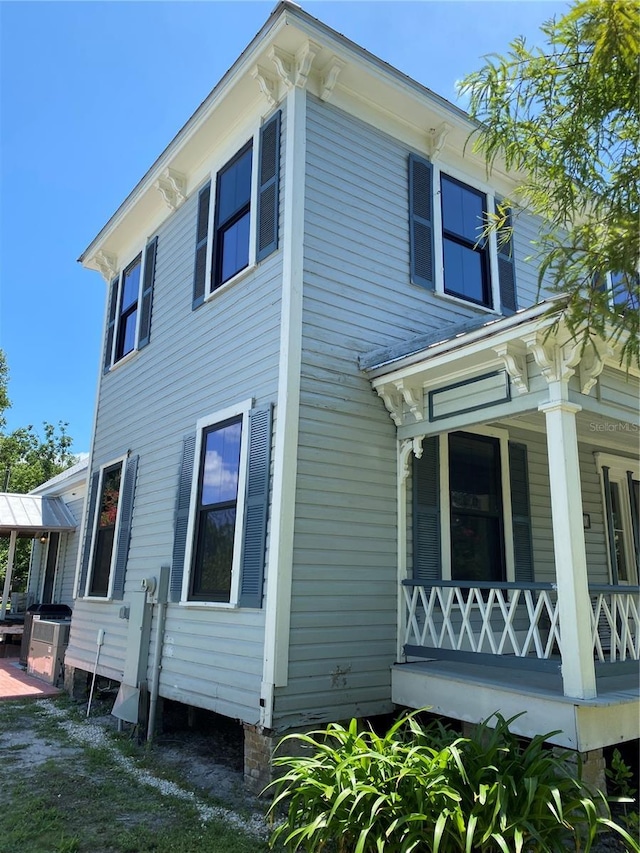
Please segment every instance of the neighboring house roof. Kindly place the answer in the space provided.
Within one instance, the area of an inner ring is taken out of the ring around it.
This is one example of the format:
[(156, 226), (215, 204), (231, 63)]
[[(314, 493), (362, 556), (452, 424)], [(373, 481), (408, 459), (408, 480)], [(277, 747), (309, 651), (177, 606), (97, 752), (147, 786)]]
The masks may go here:
[(73, 530), (78, 526), (76, 521), (60, 497), (52, 497), (7, 493), (0, 493), (0, 536), (8, 536), (14, 529), (20, 536), (28, 536), (47, 531), (62, 531)]
[(59, 494), (70, 489), (75, 485), (81, 485), (86, 483), (89, 461), (88, 455), (70, 467), (31, 490), (29, 494), (36, 495), (54, 493)]

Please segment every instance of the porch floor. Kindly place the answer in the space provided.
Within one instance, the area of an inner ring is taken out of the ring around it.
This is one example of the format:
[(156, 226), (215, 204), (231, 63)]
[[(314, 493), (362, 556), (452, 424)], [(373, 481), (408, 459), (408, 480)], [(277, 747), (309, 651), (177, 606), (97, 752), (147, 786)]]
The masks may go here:
[(5, 657), (0, 660), (0, 701), (14, 699), (34, 699), (45, 698), (61, 694), (62, 690), (26, 673), (19, 661), (19, 647), (15, 657)]
[(394, 703), (414, 708), (428, 707), (435, 713), (476, 724), (498, 711), (506, 718), (527, 712), (512, 724), (513, 731), (528, 737), (560, 729), (560, 733), (549, 738), (550, 742), (584, 751), (640, 737), (640, 674), (637, 668), (612, 675), (599, 671), (596, 678), (597, 698), (581, 700), (564, 696), (560, 672), (540, 671), (448, 660), (426, 660), (395, 665), (392, 669), (392, 698)]

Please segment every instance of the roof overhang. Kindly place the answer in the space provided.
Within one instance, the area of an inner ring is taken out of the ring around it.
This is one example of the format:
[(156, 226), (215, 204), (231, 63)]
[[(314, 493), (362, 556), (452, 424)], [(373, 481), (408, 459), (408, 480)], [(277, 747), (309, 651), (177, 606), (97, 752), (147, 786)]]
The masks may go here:
[[(322, 100), (358, 108), (362, 115), (377, 123), (391, 122), (408, 142), (431, 156), (448, 147), (459, 154), (476, 125), (465, 112), (311, 16), (294, 4), (285, 0), (277, 5), (264, 25), (240, 56), (151, 167), (79, 258), (85, 267), (99, 270), (108, 281), (124, 260), (121, 255), (134, 234), (151, 233), (205, 179), (204, 163), (222, 139), (229, 136), (247, 110), (265, 116), (281, 101), (292, 87), (302, 86)], [(498, 167), (493, 174), (505, 194), (514, 185)], [(485, 160), (468, 146), (464, 158), (485, 170)]]
[(535, 305), (508, 317), (492, 319), (467, 331), (457, 331), (453, 326), (428, 342), (419, 338), (388, 350), (381, 350), (362, 356), (360, 365), (384, 403), (398, 429), (398, 435), (403, 438), (436, 432), (448, 426), (489, 417), (505, 417), (536, 411), (553, 396), (552, 385), (566, 385), (566, 393), (583, 398), (591, 393), (605, 365), (620, 370), (620, 340), (615, 346), (596, 339), (586, 346), (569, 331), (564, 316), (567, 298), (561, 296)]
[(0, 536), (5, 537), (10, 536), (11, 532), (16, 532), (19, 537), (30, 538), (46, 532), (61, 532), (75, 530), (78, 524), (61, 498), (32, 495), (5, 493), (0, 493)]

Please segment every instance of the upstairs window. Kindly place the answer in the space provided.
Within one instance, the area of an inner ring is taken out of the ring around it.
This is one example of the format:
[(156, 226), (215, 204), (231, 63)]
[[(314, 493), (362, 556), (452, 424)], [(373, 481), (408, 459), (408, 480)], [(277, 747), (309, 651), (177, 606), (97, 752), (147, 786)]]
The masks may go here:
[(251, 204), (252, 143), (248, 143), (218, 174), (216, 182), (216, 215), (214, 245), (215, 256), (213, 264), (214, 273), (212, 285), (214, 290), (249, 265), (250, 216)]
[(466, 185), (445, 175), (441, 175), (442, 234), (443, 242), (444, 292), (487, 307), (492, 305), (490, 288), (488, 240), (481, 235), (486, 221), (486, 196)]
[[(261, 127), (255, 139), (249, 140), (216, 174), (200, 191), (198, 198), (195, 262), (192, 307), (197, 308), (213, 293), (241, 272), (269, 256), (278, 246), (279, 204), (280, 123), (279, 111)], [(253, 177), (254, 165), (257, 169), (257, 181)]]
[(508, 210), (504, 230), (498, 235), (482, 236), (488, 213), (493, 212), (497, 200), (494, 196), (440, 171), (438, 167), (412, 153), (409, 157), (409, 238), (411, 283), (483, 309), (498, 311), (504, 315), (513, 314), (517, 309), (515, 267), (512, 244), (511, 215)]
[(142, 258), (141, 253), (124, 271), (121, 278), (115, 354), (114, 361), (118, 361), (135, 348), (136, 333), (138, 318), (138, 304)]
[(140, 349), (147, 345), (150, 339), (152, 303), (155, 274), (157, 247), (157, 237), (148, 243), (146, 249), (125, 267), (111, 282), (109, 299), (109, 311), (104, 358), (104, 372), (109, 371), (111, 367), (135, 350)]
[(92, 568), (88, 590), (90, 596), (106, 597), (108, 593), (109, 581), (114, 550), (114, 542), (117, 523), (122, 473), (122, 461), (103, 470), (102, 475), (97, 515), (95, 525), (92, 561)]

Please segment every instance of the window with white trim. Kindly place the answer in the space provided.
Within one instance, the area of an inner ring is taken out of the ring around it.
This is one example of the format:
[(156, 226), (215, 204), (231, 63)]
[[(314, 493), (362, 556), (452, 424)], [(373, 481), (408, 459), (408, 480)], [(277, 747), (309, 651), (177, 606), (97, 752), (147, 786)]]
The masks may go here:
[(640, 467), (637, 460), (599, 452), (595, 454), (596, 464), (601, 481), (607, 539), (607, 549), (611, 584), (638, 584), (638, 554), (639, 550), (638, 535), (638, 523), (640, 480)]
[(278, 242), (280, 141), (280, 111), (278, 111), (225, 163), (218, 168), (199, 193), (196, 229), (196, 244), (192, 308), (197, 308), (212, 294), (243, 271), (261, 261), (277, 249)]
[(138, 457), (129, 455), (111, 461), (103, 465), (91, 475), (85, 518), (85, 535), (79, 558), (79, 574), (77, 590), (80, 596), (118, 600), (123, 598), (131, 530), (134, 498), (138, 464)]
[(411, 154), (409, 158), (409, 233), (411, 282), (453, 299), (507, 315), (517, 310), (515, 267), (512, 246), (511, 217), (508, 212), (504, 230), (499, 234), (483, 235), (488, 216), (494, 212), (496, 203), (494, 195), (436, 167), (424, 158)]
[(472, 431), (458, 431), (424, 438), (421, 457), (413, 460), (413, 578), (432, 583), (440, 579), (470, 582), (534, 581), (526, 446), (509, 441), (506, 431), (489, 428), (476, 428)]
[(140, 252), (111, 282), (109, 297), (109, 310), (104, 358), (104, 373), (132, 352), (146, 346), (150, 339), (153, 290), (154, 285), (157, 247), (157, 237), (148, 243), (144, 251)]
[(176, 501), (176, 518), (169, 594), (172, 601), (205, 606), (258, 608), (262, 606), (268, 518), (272, 416), (271, 404), (252, 409), (252, 401), (248, 400), (198, 421), (195, 433), (184, 438)]

